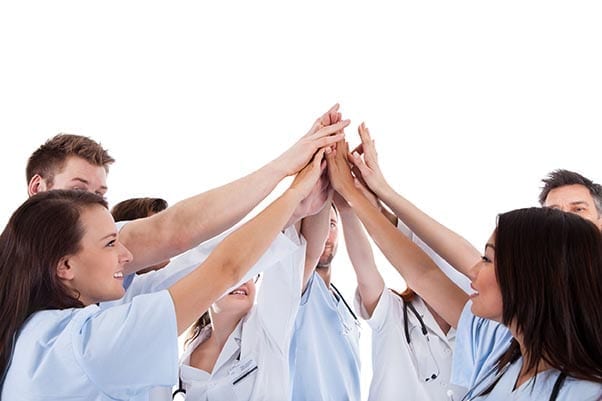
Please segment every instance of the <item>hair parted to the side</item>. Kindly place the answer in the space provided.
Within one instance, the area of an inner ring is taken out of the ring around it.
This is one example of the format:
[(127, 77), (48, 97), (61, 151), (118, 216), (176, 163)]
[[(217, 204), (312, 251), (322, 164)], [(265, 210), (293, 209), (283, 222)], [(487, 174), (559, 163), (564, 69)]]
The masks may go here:
[(570, 185), (582, 185), (588, 189), (594, 201), (596, 209), (599, 215), (602, 215), (602, 185), (598, 184), (578, 173), (563, 169), (558, 169), (549, 173), (547, 177), (541, 180), (544, 184), (539, 196), (539, 201), (540, 205), (544, 204), (550, 191), (557, 188)]
[(168, 207), (167, 201), (161, 198), (141, 197), (143, 198), (133, 198), (122, 201), (112, 207), (111, 212), (116, 222), (119, 221), (133, 220), (146, 217), (164, 210)]
[(188, 333), (184, 342), (185, 347), (189, 346), (199, 335), (204, 328), (212, 324), (210, 315), (209, 311), (205, 311), (203, 315), (189, 328)]
[(83, 191), (54, 190), (36, 194), (23, 203), (12, 215), (0, 237), (0, 322), (0, 373), (6, 369), (12, 350), (13, 338), (30, 315), (40, 310), (84, 307), (61, 282), (56, 273), (56, 268), (62, 257), (77, 253), (85, 230), (80, 222), (82, 211), (92, 207), (107, 207), (106, 201), (101, 197), (92, 193)]
[(108, 151), (101, 146), (101, 144), (88, 137), (64, 133), (60, 133), (51, 138), (34, 151), (28, 160), (26, 168), (26, 180), (29, 183), (33, 176), (37, 174), (44, 178), (51, 184), (53, 183), (54, 175), (61, 170), (67, 158), (75, 156), (84, 160), (93, 165), (103, 167), (108, 174), (109, 167), (115, 160), (109, 155)]
[[(527, 369), (534, 369), (541, 360), (574, 378), (598, 382), (602, 382), (602, 294), (602, 235), (594, 224), (576, 215), (548, 208), (527, 208), (504, 213), (499, 216), (495, 237), (495, 259), (496, 275), (502, 295), (503, 307), (502, 323), (514, 326), (521, 335), (528, 355), (523, 355)], [(517, 357), (518, 347), (515, 341), (513, 345), (500, 360), (500, 367)]]

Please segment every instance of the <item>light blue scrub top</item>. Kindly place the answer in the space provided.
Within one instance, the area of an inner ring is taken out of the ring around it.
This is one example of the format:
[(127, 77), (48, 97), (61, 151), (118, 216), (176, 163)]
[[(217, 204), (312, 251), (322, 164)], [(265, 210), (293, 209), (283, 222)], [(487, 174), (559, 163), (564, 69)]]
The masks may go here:
[(291, 344), (290, 365), (293, 401), (313, 401), (317, 400), (330, 401), (360, 401), (359, 321), (355, 320), (341, 300), (337, 301), (320, 276), (314, 272), (311, 276), (305, 292), (302, 297), (300, 306), (295, 323), (295, 330)]
[[(457, 384), (468, 388), (468, 400), (507, 401), (548, 400), (560, 371), (552, 369), (538, 373), (535, 380), (531, 379), (524, 383), (516, 390), (512, 391), (522, 364), (522, 358), (509, 365), (491, 392), (484, 396), (478, 396), (480, 392), (486, 389), (496, 378), (498, 358), (508, 349), (512, 337), (508, 329), (499, 323), (475, 316), (471, 311), (471, 300), (465, 306), (458, 323), (452, 367), (452, 379)], [(585, 381), (567, 377), (558, 394), (557, 401), (599, 401), (602, 396), (602, 384)], [(456, 394), (454, 400), (462, 398)]]
[(173, 302), (167, 290), (156, 293), (139, 296), (129, 303), (106, 309), (93, 305), (82, 308), (40, 311), (32, 315), (22, 328), (16, 342), (15, 351), (1, 394), (1, 399), (9, 401), (95, 401), (116, 400), (147, 401), (150, 389), (154, 386), (173, 386), (178, 380), (178, 356), (177, 327)]

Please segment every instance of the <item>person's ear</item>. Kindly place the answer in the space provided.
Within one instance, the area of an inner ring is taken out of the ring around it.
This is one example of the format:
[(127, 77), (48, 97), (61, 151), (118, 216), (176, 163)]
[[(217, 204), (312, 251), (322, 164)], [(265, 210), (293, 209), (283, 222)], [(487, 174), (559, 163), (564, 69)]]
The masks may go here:
[(60, 279), (67, 280), (72, 280), (74, 277), (74, 271), (70, 264), (70, 262), (69, 257), (62, 257), (57, 265), (56, 270), (57, 275)]
[(38, 174), (35, 174), (30, 180), (28, 186), (28, 195), (31, 196), (48, 190), (49, 188), (47, 186), (45, 179)]

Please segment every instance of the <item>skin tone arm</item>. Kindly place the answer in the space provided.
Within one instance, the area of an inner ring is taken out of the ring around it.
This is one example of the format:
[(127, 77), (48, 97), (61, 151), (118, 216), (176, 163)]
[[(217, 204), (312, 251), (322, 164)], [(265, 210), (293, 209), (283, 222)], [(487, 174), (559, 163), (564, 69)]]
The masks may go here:
[(374, 241), (389, 261), (405, 279), (409, 286), (425, 300), (447, 322), (452, 326), (456, 327), (461, 312), (468, 298), (466, 294), (451, 281), (444, 274), (425, 253), (394, 227), (380, 211), (372, 205), (356, 186), (348, 163), (347, 156), (348, 152), (346, 143), (342, 141), (337, 144), (336, 152), (327, 152), (328, 168), (331, 184), (338, 193), (345, 198)]
[(294, 174), (306, 165), (318, 149), (331, 144), (343, 137), (342, 129), (349, 124), (348, 120), (329, 123), (338, 117), (338, 103), (316, 120), (309, 132), (280, 156), (260, 169), (235, 181), (179, 202), (166, 210), (150, 217), (133, 221), (124, 226), (120, 233), (123, 242), (134, 255), (133, 261), (126, 266), (126, 273), (130, 274), (142, 268), (170, 258), (189, 249), (210, 238), (221, 233), (236, 224), (266, 197), (284, 177)]
[[(358, 129), (362, 143), (349, 157), (354, 165), (360, 172), (367, 185), (406, 225), (438, 254), (464, 275), (469, 276), (469, 270), (481, 259), (481, 253), (463, 237), (439, 223), (395, 191), (385, 179), (378, 164), (377, 155), (374, 143), (367, 128), (362, 123)], [(363, 153), (363, 160), (360, 154)]]
[(357, 277), (358, 285), (358, 289), (363, 305), (371, 318), (372, 314), (385, 287), (384, 281), (380, 273), (377, 268), (371, 246), (361, 223), (348, 203), (336, 192), (333, 199), (338, 210), (343, 228), (346, 249)]
[(301, 223), (301, 231), (306, 239), (307, 243), (305, 262), (302, 285), (302, 293), (305, 291), (308, 281), (318, 262), (324, 248), (325, 242), (328, 236), (329, 228), (329, 222), (330, 204), (332, 197), (332, 191), (327, 179), (327, 175), (325, 175), (326, 182), (328, 186), (328, 195), (321, 209), (318, 213), (303, 219)]
[(299, 172), (289, 189), (260, 213), (224, 239), (203, 263), (194, 271), (168, 289), (174, 303), (179, 334), (181, 334), (229, 288), (237, 283), (267, 249), (273, 240), (290, 219), (299, 202), (306, 198), (319, 178), (321, 172), (320, 165), (325, 150), (320, 150), (309, 165)]

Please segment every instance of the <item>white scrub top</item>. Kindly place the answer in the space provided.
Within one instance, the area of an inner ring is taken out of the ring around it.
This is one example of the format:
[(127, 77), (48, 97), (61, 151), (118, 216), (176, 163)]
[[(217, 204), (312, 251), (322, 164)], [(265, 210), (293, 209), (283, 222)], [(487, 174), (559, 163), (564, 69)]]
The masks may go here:
[(182, 356), (180, 377), (186, 393), (186, 400), (197, 401), (232, 401), (253, 400), (282, 401), (287, 400), (290, 394), (288, 367), (289, 348), (300, 297), (306, 245), (305, 240), (298, 237), (294, 228), (290, 227), (286, 232), (290, 239), (296, 243), (296, 250), (285, 259), (272, 266), (263, 273), (255, 305), (229, 337), (221, 352), (211, 373), (189, 366), (190, 356), (193, 350), (210, 336), (211, 331), (210, 327), (205, 327)]
[(302, 296), (296, 321), (291, 348), (290, 364), (292, 385), (292, 401), (311, 401), (319, 400), (334, 401), (360, 401), (359, 323), (351, 314), (342, 300), (338, 300), (328, 288), (322, 278), (315, 271), (310, 278), (306, 290)]
[[(498, 374), (496, 369), (498, 358), (509, 348), (511, 337), (507, 329), (500, 324), (475, 316), (471, 311), (472, 302), (468, 301), (463, 311), (457, 328), (458, 346), (461, 338), (466, 342), (460, 347), (455, 348), (453, 368), (463, 371), (471, 367), (477, 372), (470, 375), (465, 373), (457, 377), (471, 377), (467, 399), (485, 401), (526, 401), (531, 400), (544, 401), (548, 400), (560, 371), (550, 369), (539, 373), (533, 378), (524, 383), (517, 389), (513, 391), (522, 363), (522, 357)], [(557, 401), (599, 401), (602, 397), (602, 384), (585, 381), (567, 377), (558, 394)], [(498, 381), (489, 394), (482, 396), (478, 395), (499, 377)]]
[(368, 397), (368, 401), (383, 401), (405, 399), (415, 401), (446, 400), (450, 382), (453, 344), (455, 340), (455, 331), (452, 327), (446, 336), (442, 331), (422, 299), (416, 295), (411, 303), (421, 317), (428, 332), (423, 335), (421, 323), (409, 307), (407, 312), (410, 343), (407, 342), (404, 324), (404, 302), (402, 298), (388, 289), (384, 289), (371, 317), (368, 319), (368, 313), (361, 302), (360, 293), (356, 291), (355, 306), (372, 330), (372, 354), (373, 374)]
[(150, 389), (154, 386), (170, 386), (177, 382), (178, 337), (174, 306), (168, 291), (137, 297), (134, 301), (112, 308), (102, 309), (95, 305), (82, 308), (40, 311), (33, 314), (23, 326), (17, 339), (14, 355), (1, 394), (2, 401), (103, 401), (114, 400), (147, 401)]

